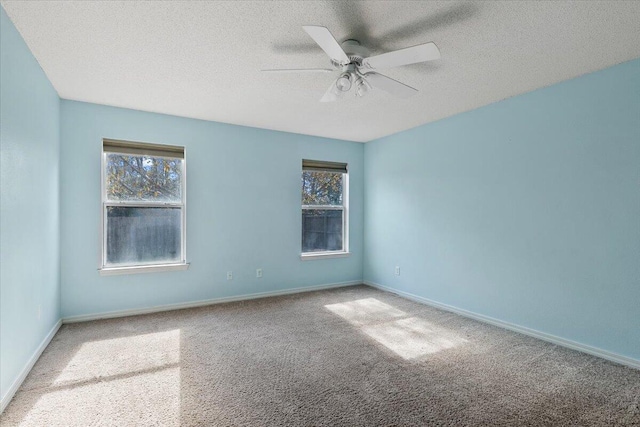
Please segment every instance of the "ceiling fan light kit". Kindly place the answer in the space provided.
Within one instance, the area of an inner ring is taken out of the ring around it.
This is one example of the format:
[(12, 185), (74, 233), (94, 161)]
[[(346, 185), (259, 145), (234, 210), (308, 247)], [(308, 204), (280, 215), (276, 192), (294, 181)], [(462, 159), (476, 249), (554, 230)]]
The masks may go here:
[(368, 49), (360, 44), (357, 40), (350, 39), (339, 44), (327, 28), (320, 26), (302, 26), (307, 33), (329, 57), (334, 69), (285, 69), (261, 70), (267, 72), (325, 72), (340, 71), (340, 75), (331, 85), (320, 101), (325, 102), (334, 102), (341, 98), (353, 88), (356, 96), (360, 97), (364, 96), (372, 89), (380, 89), (400, 98), (407, 98), (415, 94), (418, 90), (376, 72), (376, 70), (395, 67), (439, 59), (440, 55), (438, 47), (432, 42), (381, 54), (370, 57)]
[(371, 86), (363, 77), (359, 77), (355, 84), (356, 86), (356, 96), (361, 97), (365, 96), (370, 90)]
[(343, 73), (335, 82), (336, 86), (340, 91), (344, 92), (348, 92), (351, 88), (352, 84), (351, 83), (352, 77), (351, 79), (351, 74), (347, 73)]

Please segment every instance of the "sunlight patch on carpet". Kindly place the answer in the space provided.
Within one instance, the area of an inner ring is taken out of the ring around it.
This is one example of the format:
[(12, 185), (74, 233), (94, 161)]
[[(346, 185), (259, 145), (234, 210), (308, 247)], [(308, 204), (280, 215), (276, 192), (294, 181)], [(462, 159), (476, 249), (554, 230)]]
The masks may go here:
[(343, 318), (353, 325), (362, 326), (376, 322), (392, 320), (406, 316), (406, 313), (378, 300), (374, 298), (367, 298), (348, 302), (326, 305), (324, 307)]
[(83, 343), (68, 364), (52, 384), (55, 386), (72, 384), (76, 382), (98, 378), (127, 375), (139, 372), (147, 372), (154, 369), (177, 364), (180, 359), (180, 329), (176, 329), (154, 333), (135, 335)]
[(128, 336), (82, 343), (70, 361), (49, 386), (25, 391), (25, 401), (33, 399), (33, 404), (21, 420), (20, 426), (41, 425), (40, 420), (49, 417), (47, 413), (53, 410), (62, 415), (74, 425), (96, 425), (106, 423), (113, 425), (148, 425), (179, 426), (181, 422), (181, 371), (180, 362), (181, 340), (180, 329)]
[(325, 308), (346, 320), (366, 335), (404, 359), (409, 360), (455, 347), (468, 341), (447, 329), (415, 316), (410, 317), (404, 312), (374, 298), (368, 298), (348, 302), (326, 305)]
[(148, 425), (179, 426), (181, 414), (180, 387), (181, 378), (180, 367), (176, 365), (127, 377), (119, 377), (102, 380), (98, 379), (75, 387), (54, 387), (41, 394), (19, 425), (26, 426), (41, 426), (40, 420), (47, 417), (47, 412), (54, 411), (64, 415), (64, 419), (74, 425)]

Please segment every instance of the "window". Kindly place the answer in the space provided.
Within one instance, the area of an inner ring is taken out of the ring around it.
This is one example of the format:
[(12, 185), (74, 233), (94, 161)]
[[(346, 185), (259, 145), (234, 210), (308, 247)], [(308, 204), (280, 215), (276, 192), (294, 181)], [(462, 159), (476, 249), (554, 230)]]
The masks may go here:
[(103, 238), (101, 271), (116, 272), (156, 271), (160, 267), (167, 269), (186, 269), (185, 240), (185, 171), (184, 147), (117, 141), (104, 139), (103, 143), (102, 166), (102, 208)]
[(348, 253), (347, 211), (348, 177), (346, 164), (340, 163), (307, 160), (303, 160), (302, 165), (302, 256), (328, 256)]

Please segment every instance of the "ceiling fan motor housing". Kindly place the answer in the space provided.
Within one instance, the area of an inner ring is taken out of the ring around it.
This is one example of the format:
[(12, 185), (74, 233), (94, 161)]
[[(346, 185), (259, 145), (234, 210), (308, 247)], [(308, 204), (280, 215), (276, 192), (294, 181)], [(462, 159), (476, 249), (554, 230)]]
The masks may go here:
[(370, 52), (367, 48), (361, 45), (359, 41), (351, 39), (342, 42), (341, 46), (348, 57), (351, 63), (346, 65), (337, 63), (332, 60), (332, 64), (343, 71), (350, 71), (345, 68), (352, 64), (358, 66), (362, 65), (363, 59), (368, 57)]

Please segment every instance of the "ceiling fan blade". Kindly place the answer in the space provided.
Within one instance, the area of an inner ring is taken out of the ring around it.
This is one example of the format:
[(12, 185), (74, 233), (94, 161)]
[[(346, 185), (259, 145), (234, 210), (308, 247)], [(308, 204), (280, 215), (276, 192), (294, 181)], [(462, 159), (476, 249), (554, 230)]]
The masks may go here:
[(303, 26), (303, 28), (326, 53), (335, 62), (344, 65), (349, 63), (350, 61), (348, 57), (337, 41), (326, 27), (318, 26)]
[(407, 98), (419, 92), (418, 90), (397, 81), (381, 74), (371, 72), (364, 74), (365, 78), (373, 88), (377, 88), (385, 91), (400, 98)]
[(330, 69), (320, 68), (317, 68), (313, 69), (265, 69), (259, 70), (263, 72), (268, 72), (272, 73), (276, 72), (285, 73), (294, 73), (298, 72), (305, 73), (322, 73), (333, 72), (337, 70)]
[(432, 42), (415, 46), (370, 57), (363, 60), (363, 67), (373, 69), (377, 69), (390, 68), (422, 62), (438, 59), (440, 58), (440, 53), (438, 47)]
[(336, 82), (337, 84), (337, 80), (338, 79), (334, 80), (329, 88), (320, 100), (320, 102), (334, 102), (342, 98), (346, 92), (340, 91), (337, 87)]

